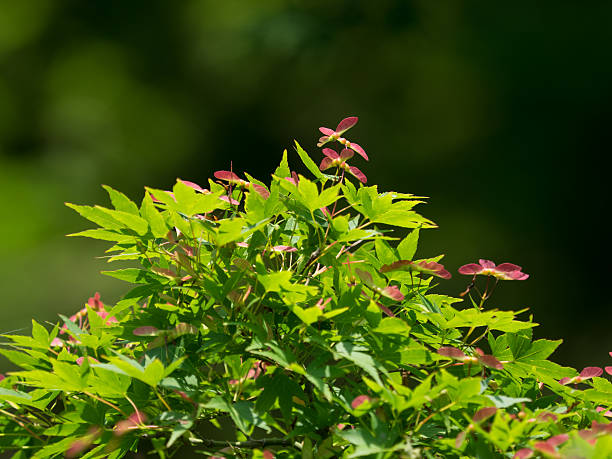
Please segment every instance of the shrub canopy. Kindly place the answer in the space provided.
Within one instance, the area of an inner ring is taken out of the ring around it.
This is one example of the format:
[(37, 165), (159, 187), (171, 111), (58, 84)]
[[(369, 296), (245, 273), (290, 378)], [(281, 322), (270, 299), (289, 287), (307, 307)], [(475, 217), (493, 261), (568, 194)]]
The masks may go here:
[(358, 119), (350, 116), (333, 129), (323, 128), (319, 145), (324, 148), (320, 166), (296, 143), (296, 151), (313, 177), (307, 178), (291, 171), (285, 153), (269, 184), (231, 171), (217, 171), (207, 188), (179, 178), (171, 191), (148, 188), (140, 205), (107, 186), (113, 208), (67, 204), (98, 227), (73, 234), (112, 242), (108, 261), (130, 261), (133, 266), (104, 273), (135, 285), (117, 305), (105, 305), (97, 293), (82, 309), (50, 329), (33, 321), (32, 336), (6, 335), (2, 354), (22, 370), (11, 372), (0, 382), (0, 450), (16, 450), (15, 457), (121, 457), (129, 451), (155, 451), (161, 458), (190, 450), (218, 457), (513, 457), (547, 456), (611, 457), (612, 427), (606, 420), (612, 400), (612, 385), (597, 366), (580, 372), (547, 360), (561, 342), (532, 338), (535, 324), (525, 311), (497, 310), (489, 300), (499, 281), (527, 279), (518, 265), (481, 260), (459, 268), (470, 284), (460, 298), (433, 292), (452, 274), (439, 262), (443, 256), (416, 259), (419, 232), (436, 225), (414, 210), (424, 199), (409, 193), (378, 190), (353, 163), (369, 159), (363, 147), (343, 137)]

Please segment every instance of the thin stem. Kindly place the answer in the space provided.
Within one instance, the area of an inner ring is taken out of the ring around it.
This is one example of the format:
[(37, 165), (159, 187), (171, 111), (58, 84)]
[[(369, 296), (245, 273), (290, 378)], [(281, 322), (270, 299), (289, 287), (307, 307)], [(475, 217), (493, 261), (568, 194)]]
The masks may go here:
[(363, 224), (356, 228), (358, 230), (363, 229), (372, 224), (374, 223), (371, 221), (368, 222)]
[(414, 431), (415, 433), (419, 431), (422, 426), (435, 415), (440, 413), (450, 408), (456, 404), (458, 402), (452, 402), (450, 403), (439, 410), (433, 412), (421, 421), (417, 426)]
[[(353, 207), (352, 205), (348, 205), (343, 208), (337, 211), (337, 215), (338, 214), (339, 214), (345, 211), (345, 210), (349, 209)], [(336, 213), (332, 213), (332, 219), (336, 214)]]
[(168, 411), (172, 411), (172, 409), (164, 399), (157, 389), (156, 387), (155, 390), (155, 395), (157, 395), (157, 397), (164, 405)]
[(16, 423), (29, 432), (31, 436), (37, 439), (42, 442), (44, 442), (41, 437), (40, 437), (27, 426), (24, 422), (20, 420), (20, 418), (12, 413), (9, 412), (2, 409), (0, 409), (0, 413), (2, 413), (8, 416), (13, 418)]
[(497, 278), (496, 277), (495, 282), (491, 288), (491, 289), (486, 295), (486, 299), (490, 298), (498, 283), (499, 279)]
[(469, 345), (469, 346), (473, 346), (474, 345), (478, 342), (485, 337), (489, 330), (489, 329), (490, 328), (486, 327), (484, 332), (472, 341)]
[(126, 412), (125, 414), (122, 410), (112, 403), (89, 392), (84, 392), (82, 393), (109, 406), (117, 411), (125, 417), (127, 417)]
[(487, 282), (486, 280), (485, 290), (483, 294), (481, 294), (481, 300), (479, 304), (479, 309), (482, 310), (485, 302), (488, 297), (488, 293), (490, 278), (490, 276), (487, 276)]

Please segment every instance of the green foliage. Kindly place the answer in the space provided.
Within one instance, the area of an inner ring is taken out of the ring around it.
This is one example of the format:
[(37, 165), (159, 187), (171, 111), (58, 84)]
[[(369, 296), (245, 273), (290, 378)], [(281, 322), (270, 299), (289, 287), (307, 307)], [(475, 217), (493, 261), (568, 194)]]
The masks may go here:
[[(420, 230), (436, 226), (413, 209), (423, 201), (413, 195), (378, 191), (377, 186), (356, 186), (342, 175), (324, 176), (298, 143), (298, 153), (315, 180), (292, 174), (285, 154), (268, 187), (248, 175), (249, 182), (224, 173), (225, 186), (211, 181), (209, 190), (179, 179), (171, 192), (148, 188), (140, 206), (107, 186), (114, 209), (67, 204), (99, 227), (76, 234), (113, 242), (111, 260), (131, 260), (136, 266), (104, 273), (135, 285), (112, 309), (102, 303), (96, 294), (81, 311), (50, 329), (33, 321), (32, 336), (7, 335), (0, 353), (22, 369), (8, 374), (0, 383), (0, 450), (16, 451), (15, 457), (119, 457), (141, 448), (169, 458), (182, 447), (208, 455), (235, 457), (503, 457), (531, 453), (552, 456), (609, 457), (612, 452), (611, 429), (597, 405), (612, 405), (612, 384), (604, 378), (586, 376), (547, 360), (561, 341), (533, 340), (532, 330), (537, 324), (520, 312), (489, 309), (485, 292), (479, 304), (431, 292), (434, 276), (443, 277), (439, 258), (414, 261)], [(590, 387), (586, 391), (559, 382), (562, 377)], [(232, 440), (211, 435), (215, 427), (231, 432)], [(380, 269), (402, 260), (407, 270)], [(401, 227), (412, 231), (400, 239)]]

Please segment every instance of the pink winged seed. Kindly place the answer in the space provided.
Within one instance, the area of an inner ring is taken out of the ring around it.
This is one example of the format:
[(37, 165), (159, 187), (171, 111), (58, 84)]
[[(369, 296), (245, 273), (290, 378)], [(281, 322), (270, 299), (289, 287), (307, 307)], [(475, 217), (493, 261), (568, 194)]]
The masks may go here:
[(384, 273), (397, 270), (414, 271), (422, 272), (426, 274), (432, 275), (446, 279), (450, 279), (451, 275), (442, 264), (433, 261), (429, 262), (424, 261), (418, 262), (414, 262), (407, 260), (400, 260), (387, 265), (383, 265), (380, 269), (380, 273)]
[(598, 434), (591, 429), (585, 429), (578, 431), (579, 436), (584, 440), (593, 445), (596, 443)]
[(379, 302), (376, 302), (376, 304), (386, 316), (391, 317), (395, 317), (395, 315), (390, 309)]
[(352, 158), (354, 155), (354, 151), (350, 149), (346, 148), (345, 148), (341, 151), (340, 155), (340, 159), (345, 160), (345, 161)]
[(529, 274), (523, 273), (519, 271), (515, 271), (507, 274), (514, 280), (526, 280), (528, 277), (529, 279)]
[(332, 299), (331, 297), (330, 297), (326, 299), (320, 298), (316, 304), (317, 307), (322, 311), (324, 310), (326, 305), (330, 303)]
[(461, 350), (454, 347), (448, 346), (444, 347), (442, 347), (438, 349), (437, 353), (443, 356), (449, 357), (458, 360), (463, 360), (467, 358), (466, 354), (462, 351)]
[(359, 395), (352, 401), (351, 406), (354, 410), (355, 409), (362, 405), (363, 403), (371, 401), (370, 397), (366, 395)]
[(231, 181), (241, 181), (241, 180), (234, 172), (230, 171), (220, 170), (222, 171), (218, 171), (214, 172), (214, 177), (220, 180)]
[(291, 177), (284, 177), (284, 179), (295, 185), (297, 187), (299, 183), (299, 178), (296, 172), (294, 171), (291, 172)]
[(233, 198), (231, 198), (225, 195), (224, 195), (219, 198), (220, 199), (226, 202), (227, 202), (232, 205), (239, 205), (240, 203), (240, 202)]
[(104, 308), (104, 305), (100, 299), (100, 293), (96, 292), (92, 298), (91, 296), (88, 300), (88, 305), (93, 309), (97, 309)]
[(278, 246), (274, 246), (270, 249), (274, 252), (296, 252), (297, 250), (297, 248), (291, 246), (281, 245), (276, 245)]
[(405, 267), (409, 267), (411, 264), (411, 262), (407, 260), (400, 260), (390, 264), (384, 265), (378, 270), (382, 273), (384, 273), (396, 270), (400, 270)]
[(415, 270), (419, 271), (442, 278), (447, 279), (451, 278), (451, 274), (446, 270), (442, 264), (432, 261), (429, 262), (425, 261), (420, 261), (422, 262), (412, 263)]
[(345, 118), (341, 121), (340, 122), (336, 128), (336, 134), (340, 135), (347, 131), (349, 129), (356, 125), (358, 121), (358, 117), (349, 117)]
[(356, 167), (352, 166), (350, 167), (349, 168), (349, 172), (361, 182), (365, 184), (367, 183), (367, 178), (363, 172)]
[(490, 368), (501, 370), (503, 369), (503, 365), (498, 359), (491, 355), (482, 355), (478, 357), (479, 362), (484, 366)]
[[(157, 203), (161, 203), (164, 202), (158, 199), (157, 199), (153, 193), (149, 192), (149, 194), (152, 200)], [(173, 200), (176, 201), (176, 199), (173, 192), (168, 191), (162, 191), (165, 193), (169, 196), (172, 197)]]
[(84, 451), (101, 435), (102, 431), (99, 426), (92, 426), (84, 436), (77, 439), (73, 441), (65, 452), (65, 457), (70, 458), (77, 457)]
[[(77, 365), (82, 365), (85, 359), (85, 357), (81, 356), (82, 357), (78, 357), (76, 361)], [(89, 357), (89, 361), (93, 362), (94, 363), (98, 363), (100, 362), (96, 359), (92, 357)]]
[(381, 290), (381, 294), (387, 297), (396, 301), (403, 301), (404, 299), (404, 295), (402, 294), (397, 286), (387, 286)]
[(594, 377), (598, 377), (602, 375), (603, 371), (601, 368), (597, 367), (585, 367), (581, 372), (579, 376), (582, 379), (589, 379)]
[(82, 437), (84, 438), (79, 438), (73, 441), (65, 452), (65, 457), (70, 459), (71, 458), (76, 457), (90, 446), (93, 440), (86, 437)]
[(193, 182), (185, 180), (178, 178), (177, 180), (181, 182), (185, 185), (193, 189), (202, 193), (206, 193), (208, 191), (204, 189), (199, 185)]
[(528, 448), (522, 448), (516, 452), (513, 458), (516, 459), (527, 459), (533, 456), (533, 450), (532, 450)]
[(136, 336), (155, 336), (159, 331), (160, 330), (153, 326), (142, 326), (134, 329), (132, 333)]
[(522, 268), (520, 266), (510, 263), (503, 263), (494, 268), (498, 271), (506, 272), (521, 271)]
[(322, 151), (324, 155), (333, 160), (336, 160), (340, 158), (340, 155), (334, 150), (330, 148), (324, 148)]
[[(323, 158), (320, 164), (319, 169), (322, 171), (324, 171), (332, 167), (333, 160), (328, 157), (324, 158)], [(287, 180), (292, 181), (292, 179), (288, 178), (286, 178)]]
[(520, 266), (510, 263), (503, 263), (496, 267), (495, 263), (489, 260), (480, 259), (478, 264), (472, 263), (464, 265), (458, 269), (460, 274), (467, 275), (477, 275), (481, 274), (494, 277), (501, 280), (525, 280), (530, 277), (528, 274), (521, 272), (522, 268)]
[(464, 430), (460, 432), (455, 439), (455, 446), (458, 450), (460, 448), (464, 441), (467, 434), (468, 433)]
[(358, 269), (354, 269), (357, 275), (368, 287), (372, 287), (374, 285), (372, 276), (369, 272)]
[(482, 267), (486, 269), (495, 269), (496, 265), (492, 261), (484, 259), (480, 259), (479, 262)]
[(547, 443), (552, 446), (555, 447), (565, 442), (569, 439), (569, 435), (567, 434), (558, 434), (560, 435), (553, 436), (546, 440), (546, 444)]
[(114, 431), (115, 436), (121, 436), (128, 432), (132, 428), (138, 426), (138, 425), (147, 421), (147, 417), (142, 411), (136, 411), (127, 418), (118, 422), (115, 426)]
[(543, 441), (539, 441), (534, 444), (534, 447), (536, 450), (546, 454), (547, 455), (546, 457), (558, 458), (560, 457), (556, 450), (554, 446), (548, 443)]
[(473, 417), (473, 421), (476, 422), (480, 422), (492, 416), (497, 412), (497, 408), (495, 407), (483, 407), (476, 412)]
[(548, 412), (541, 412), (537, 417), (539, 421), (544, 422), (556, 422), (558, 418), (555, 414)]
[(479, 265), (474, 263), (470, 263), (460, 267), (458, 271), (460, 274), (467, 275), (471, 275), (476, 274), (482, 271), (483, 271), (483, 267)]
[(571, 378), (567, 377), (562, 378), (559, 382), (562, 385), (566, 385), (572, 383), (580, 383), (584, 381), (592, 378), (601, 376), (603, 373), (603, 369), (598, 367), (586, 367), (580, 372), (579, 376)]
[(258, 184), (251, 183), (251, 186), (255, 192), (256, 192), (265, 199), (267, 199), (270, 195), (269, 191), (263, 186)]
[(367, 161), (369, 161), (369, 158), (364, 149), (359, 145), (351, 142), (350, 144), (350, 148), (356, 152), (361, 156)]

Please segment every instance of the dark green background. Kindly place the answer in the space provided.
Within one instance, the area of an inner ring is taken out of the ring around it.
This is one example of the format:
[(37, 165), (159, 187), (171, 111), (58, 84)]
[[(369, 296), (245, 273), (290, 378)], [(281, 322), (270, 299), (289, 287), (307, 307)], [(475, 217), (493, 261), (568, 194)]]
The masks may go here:
[[(98, 274), (106, 262), (96, 258), (108, 245), (63, 236), (89, 226), (62, 203), (106, 203), (102, 183), (118, 188), (139, 200), (145, 185), (169, 188), (178, 177), (204, 183), (214, 170), (232, 167), (266, 179), (295, 137), (318, 161), (321, 155), (315, 145), (320, 125), (333, 127), (343, 116), (358, 115), (361, 121), (349, 134), (367, 150), (372, 162), (356, 164), (383, 190), (393, 189), (431, 196), (430, 204), (420, 210), (441, 226), (424, 234), (420, 257), (446, 253), (445, 264), (451, 270), (482, 257), (521, 264), (532, 277), (526, 282), (504, 282), (491, 303), (502, 308), (529, 308), (541, 325), (536, 335), (566, 339), (556, 358), (574, 366), (610, 364), (609, 242), (607, 229), (611, 104), (612, 61), (610, 57), (612, 2), (575, 6), (557, 2), (365, 1), (112, 1), (0, 0), (0, 293), (1, 332), (29, 327), (30, 318), (55, 321), (58, 312), (73, 313), (97, 290), (111, 304), (127, 289), (124, 284)], [(441, 290), (455, 294), (464, 288), (468, 279), (457, 274)], [(291, 165), (298, 167), (297, 155), (291, 150)]]

